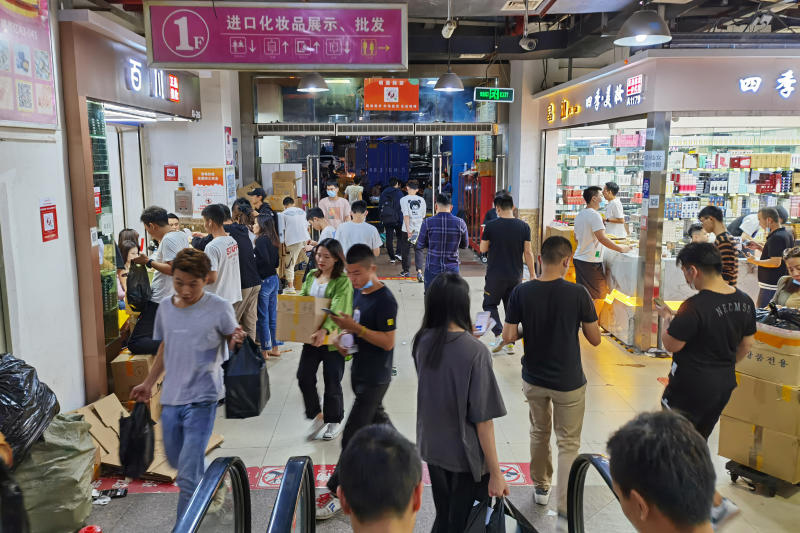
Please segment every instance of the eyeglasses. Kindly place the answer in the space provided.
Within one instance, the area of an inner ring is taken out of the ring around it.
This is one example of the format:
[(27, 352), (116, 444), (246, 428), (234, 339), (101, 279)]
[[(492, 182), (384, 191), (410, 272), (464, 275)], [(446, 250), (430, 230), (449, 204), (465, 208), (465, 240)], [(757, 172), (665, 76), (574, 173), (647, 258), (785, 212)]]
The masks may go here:
[(800, 246), (793, 246), (795, 247), (785, 249), (783, 253), (783, 259), (786, 260), (792, 258), (796, 258), (800, 257)]

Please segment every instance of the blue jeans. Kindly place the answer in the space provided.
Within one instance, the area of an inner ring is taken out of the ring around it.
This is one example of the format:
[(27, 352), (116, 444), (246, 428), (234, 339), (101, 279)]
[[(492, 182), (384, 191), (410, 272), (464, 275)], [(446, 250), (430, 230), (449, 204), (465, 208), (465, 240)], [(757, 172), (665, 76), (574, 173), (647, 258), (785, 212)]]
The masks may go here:
[(761, 288), (760, 287), (757, 299), (757, 307), (762, 308), (766, 307), (775, 295), (776, 290)]
[(205, 472), (204, 458), (206, 449), (213, 429), (217, 405), (217, 401), (178, 405), (163, 405), (161, 417), (164, 445), (168, 461), (178, 471), (176, 483), (180, 491), (176, 516), (180, 519), (187, 507), (196, 488), (200, 482)]
[(257, 311), (258, 316), (257, 323), (257, 330), (262, 350), (269, 350), (281, 344), (275, 341), (277, 317), (277, 296), (280, 284), (277, 274), (263, 280), (260, 291), (258, 300)]
[(426, 292), (430, 285), (439, 274), (443, 272), (454, 272), (458, 274), (460, 273), (458, 265), (454, 267), (446, 267), (445, 270), (434, 270), (426, 267), (424, 274), (424, 291)]

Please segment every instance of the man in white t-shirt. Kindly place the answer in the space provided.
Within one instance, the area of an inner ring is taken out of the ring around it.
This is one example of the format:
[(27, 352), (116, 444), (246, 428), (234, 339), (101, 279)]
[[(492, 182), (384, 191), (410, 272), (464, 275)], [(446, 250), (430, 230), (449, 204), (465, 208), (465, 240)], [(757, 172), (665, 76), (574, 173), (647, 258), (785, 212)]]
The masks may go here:
[(632, 249), (628, 246), (621, 246), (614, 243), (606, 234), (604, 221), (598, 211), (601, 201), (601, 187), (591, 186), (583, 191), (583, 197), (587, 205), (576, 217), (574, 223), (574, 234), (577, 242), (577, 246), (573, 259), (577, 282), (586, 288), (595, 302), (598, 316), (603, 305), (603, 300), (609, 291), (606, 280), (603, 267), (603, 248), (606, 247), (624, 254)]
[(606, 183), (601, 193), (608, 203), (606, 207), (606, 230), (607, 234), (619, 237), (626, 237), (627, 233), (625, 225), (624, 211), (621, 200), (616, 196), (619, 192), (619, 185), (612, 181)]
[(379, 232), (373, 225), (366, 222), (367, 210), (367, 204), (363, 201), (357, 201), (352, 204), (351, 209), (352, 222), (346, 222), (340, 225), (336, 230), (336, 239), (340, 242), (345, 256), (352, 245), (357, 244), (364, 244), (373, 250), (374, 256), (379, 256), (382, 242)]
[(298, 258), (303, 251), (305, 244), (309, 241), (308, 224), (305, 211), (295, 206), (295, 200), (289, 196), (283, 199), (284, 211), (278, 214), (278, 228), (279, 238), (283, 245), (282, 256), (286, 286), (283, 294), (294, 294), (294, 273)]
[(131, 260), (136, 263), (143, 264), (154, 270), (151, 286), (151, 298), (147, 305), (140, 315), (128, 341), (128, 349), (134, 354), (156, 354), (161, 342), (153, 340), (153, 335), (156, 313), (160, 303), (174, 294), (174, 290), (172, 278), (172, 262), (179, 251), (190, 246), (183, 232), (173, 231), (169, 224), (169, 217), (167, 211), (163, 208), (152, 206), (144, 210), (140, 218), (151, 238), (159, 242), (159, 246), (149, 258), (143, 253)]
[(239, 249), (236, 240), (228, 234), (223, 226), (227, 217), (223, 206), (219, 204), (212, 204), (203, 209), (202, 214), (206, 229), (213, 238), (206, 246), (204, 251), (211, 261), (211, 271), (208, 277), (208, 284), (205, 291), (218, 295), (233, 304), (242, 300), (241, 279), (239, 264)]
[(401, 276), (405, 277), (409, 275), (410, 263), (410, 247), (414, 245), (415, 259), (415, 265), (417, 272), (417, 280), (423, 283), (424, 258), (422, 250), (416, 250), (416, 240), (427, 212), (425, 199), (417, 195), (419, 190), (419, 184), (417, 180), (413, 179), (406, 184), (408, 194), (400, 199), (400, 205), (403, 218), (402, 231), (406, 233), (407, 238), (400, 241), (401, 246), (402, 268)]

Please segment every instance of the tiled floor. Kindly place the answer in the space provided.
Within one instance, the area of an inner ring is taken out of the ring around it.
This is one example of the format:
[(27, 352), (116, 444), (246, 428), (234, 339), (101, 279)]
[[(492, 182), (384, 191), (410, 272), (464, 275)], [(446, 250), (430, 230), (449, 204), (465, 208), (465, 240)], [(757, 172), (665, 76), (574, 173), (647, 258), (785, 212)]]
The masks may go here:
[[(309, 455), (316, 464), (335, 464), (339, 455), (340, 440), (307, 442), (304, 437), (308, 424), (303, 415), (302, 401), (295, 377), (300, 347), (294, 346), (278, 360), (270, 360), (271, 398), (261, 417), (245, 420), (227, 420), (220, 414), (214, 431), (224, 435), (226, 441), (211, 457), (238, 455), (248, 466), (281, 465), (292, 455)], [(606, 440), (612, 432), (639, 412), (658, 408), (663, 387), (656, 378), (666, 375), (670, 361), (629, 354), (607, 336), (598, 348), (583, 346), (583, 363), (588, 382), (586, 412), (582, 437), (581, 452), (603, 452)], [(385, 406), (395, 426), (412, 441), (415, 437), (416, 378), (410, 354), (410, 343), (423, 314), (422, 285), (409, 281), (390, 281), (389, 286), (400, 304), (395, 362), (399, 372), (388, 390)], [(717, 468), (719, 490), (738, 504), (743, 512), (726, 530), (732, 533), (755, 531), (761, 532), (798, 531), (796, 522), (800, 507), (800, 496), (793, 487), (772, 498), (750, 492), (744, 484), (732, 485), (724, 469), (725, 460), (716, 456), (718, 431), (709, 440)], [(508, 415), (496, 421), (497, 446), (500, 459), (505, 462), (529, 462), (528, 413), (521, 391), (520, 365), (521, 347), (516, 356), (499, 355), (494, 358), (494, 369), (505, 399)], [(148, 531), (168, 531), (171, 524), (175, 495), (130, 495), (124, 509), (102, 509), (93, 514), (94, 523), (107, 523), (112, 531), (137, 531), (138, 510), (151, 509), (163, 515), (163, 529), (156, 524), (148, 524)], [(586, 509), (589, 531), (631, 531), (612, 496), (599, 477), (590, 477)], [(555, 519), (544, 509), (533, 509), (530, 487), (515, 487), (511, 497), (542, 531), (553, 531)], [(254, 522), (261, 531), (270, 512), (275, 491), (257, 491), (254, 503)], [(428, 531), (432, 522), (433, 506), (426, 488), (426, 498), (417, 527), (417, 531)], [(482, 298), (482, 278), (469, 278), (472, 289), (473, 314), (478, 312)], [(341, 517), (325, 523), (318, 523), (318, 531), (347, 531), (347, 518)], [(343, 382), (346, 407), (353, 403), (348, 375)]]

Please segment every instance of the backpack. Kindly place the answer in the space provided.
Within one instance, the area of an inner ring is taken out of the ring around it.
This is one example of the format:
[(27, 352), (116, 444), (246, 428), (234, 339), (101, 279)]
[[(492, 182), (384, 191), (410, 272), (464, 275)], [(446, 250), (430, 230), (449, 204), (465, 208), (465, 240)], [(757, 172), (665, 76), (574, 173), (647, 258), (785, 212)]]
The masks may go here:
[(730, 223), (727, 227), (728, 232), (733, 236), (740, 237), (743, 232), (741, 229), (741, 225), (745, 216), (746, 215), (742, 215)]
[(382, 223), (386, 225), (393, 225), (398, 224), (402, 221), (401, 212), (399, 201), (399, 197), (402, 193), (397, 189), (392, 188), (392, 189), (386, 192), (381, 200), (380, 209), (380, 218)]

